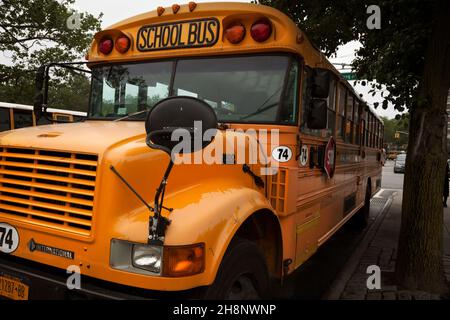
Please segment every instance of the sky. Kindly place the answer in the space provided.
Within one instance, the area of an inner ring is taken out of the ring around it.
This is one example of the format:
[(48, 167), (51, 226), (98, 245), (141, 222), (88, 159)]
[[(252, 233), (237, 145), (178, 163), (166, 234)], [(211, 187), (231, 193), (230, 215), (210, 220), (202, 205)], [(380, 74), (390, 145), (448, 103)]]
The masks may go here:
[[(192, 0), (126, 0), (76, 0), (74, 7), (77, 11), (88, 12), (96, 16), (103, 12), (102, 23), (102, 28), (106, 28), (115, 23), (138, 14), (154, 10), (159, 6), (168, 7), (175, 3), (181, 4), (185, 4)], [(332, 63), (343, 63), (350, 64), (354, 58), (355, 52), (361, 45), (359, 42), (351, 42), (339, 48), (335, 56), (329, 58)], [(363, 94), (363, 99), (373, 106), (374, 101), (380, 103), (384, 100), (379, 93), (373, 97), (368, 92), (369, 88), (358, 85), (354, 86), (354, 81), (350, 81), (357, 92)], [(393, 118), (397, 113), (390, 104), (388, 109), (384, 110), (379, 106), (375, 111), (378, 115)], [(3, 53), (0, 57), (0, 63), (8, 63), (8, 53)], [(197, 3), (206, 2), (211, 2), (211, 0), (196, 0)], [(223, 2), (236, 2), (227, 0), (219, 0)], [(341, 66), (336, 66), (339, 70)]]

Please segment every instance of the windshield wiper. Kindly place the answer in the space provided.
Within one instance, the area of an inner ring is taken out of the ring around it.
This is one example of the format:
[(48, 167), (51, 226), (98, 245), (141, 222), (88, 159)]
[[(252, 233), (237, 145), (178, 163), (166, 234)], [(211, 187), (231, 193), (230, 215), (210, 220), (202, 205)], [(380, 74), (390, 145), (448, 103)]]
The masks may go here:
[(245, 116), (240, 118), (239, 120), (243, 120), (248, 118), (259, 114), (278, 105), (279, 103), (279, 101), (275, 103), (271, 104), (270, 104), (266, 106), (266, 103), (270, 101), (283, 87), (284, 86), (280, 86), (277, 90), (262, 103), (256, 110), (256, 111)]
[(146, 113), (148, 112), (147, 108), (146, 110), (139, 111), (134, 113), (128, 114), (127, 116), (114, 120), (114, 122), (116, 122), (128, 119), (128, 118), (141, 114)]

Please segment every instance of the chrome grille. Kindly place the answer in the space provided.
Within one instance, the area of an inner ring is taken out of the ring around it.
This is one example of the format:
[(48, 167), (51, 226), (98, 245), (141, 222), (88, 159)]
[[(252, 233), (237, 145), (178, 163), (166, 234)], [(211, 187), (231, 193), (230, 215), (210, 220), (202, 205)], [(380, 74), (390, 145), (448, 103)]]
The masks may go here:
[(98, 155), (54, 151), (20, 148), (4, 147), (0, 146), (0, 218), (4, 217), (35, 225), (53, 228), (86, 236), (90, 235), (92, 227), (94, 195)]

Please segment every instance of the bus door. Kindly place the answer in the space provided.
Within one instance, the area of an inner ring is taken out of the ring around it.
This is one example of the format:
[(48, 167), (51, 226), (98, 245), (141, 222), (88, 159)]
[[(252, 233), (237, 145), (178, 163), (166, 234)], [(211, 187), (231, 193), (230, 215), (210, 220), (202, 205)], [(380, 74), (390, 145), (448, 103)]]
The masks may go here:
[(317, 199), (313, 199), (312, 195), (320, 190), (322, 181), (322, 169), (323, 165), (321, 160), (324, 147), (322, 135), (326, 134), (325, 130), (316, 130), (308, 128), (306, 120), (309, 110), (310, 96), (311, 74), (312, 70), (305, 66), (303, 73), (300, 92), (302, 96), (299, 136), (297, 143), (298, 157), (297, 161), (298, 171), (297, 213), (295, 219), (296, 252), (295, 257), (295, 267), (297, 267), (310, 257), (317, 249), (320, 234), (322, 214), (321, 209), (321, 200)]

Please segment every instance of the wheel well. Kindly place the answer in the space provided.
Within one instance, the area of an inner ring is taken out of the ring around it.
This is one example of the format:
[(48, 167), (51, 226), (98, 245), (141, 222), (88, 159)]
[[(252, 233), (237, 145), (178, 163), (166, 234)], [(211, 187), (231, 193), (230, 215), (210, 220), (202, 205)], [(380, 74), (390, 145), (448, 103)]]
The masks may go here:
[(243, 238), (251, 241), (257, 244), (260, 248), (264, 255), (270, 276), (276, 278), (280, 278), (282, 274), (282, 241), (280, 225), (275, 215), (270, 210), (260, 210), (251, 215), (240, 227), (236, 233), (235, 237)]

